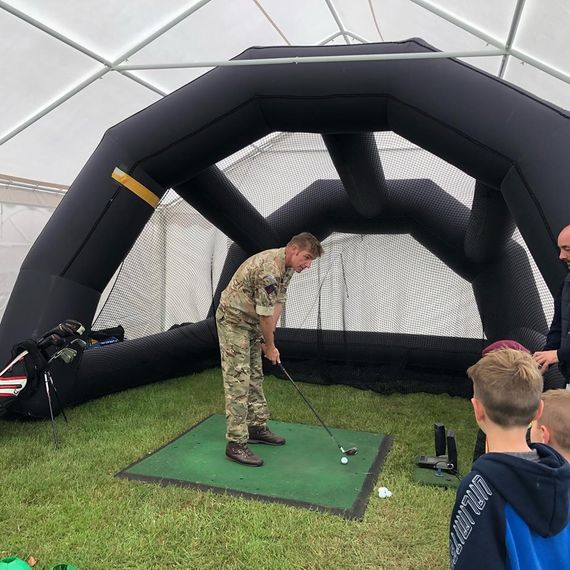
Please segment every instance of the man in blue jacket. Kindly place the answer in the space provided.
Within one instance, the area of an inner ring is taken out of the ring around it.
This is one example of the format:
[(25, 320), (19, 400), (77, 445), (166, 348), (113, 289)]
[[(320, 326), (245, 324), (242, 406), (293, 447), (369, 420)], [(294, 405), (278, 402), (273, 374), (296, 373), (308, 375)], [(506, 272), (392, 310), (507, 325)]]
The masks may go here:
[(543, 378), (531, 355), (521, 351), (506, 348), (492, 351), (467, 370), (474, 387), (473, 408), (476, 421), (487, 437), (489, 452), (478, 459), (460, 485), (451, 518), (449, 544), (452, 570), (485, 569), (537, 570), (567, 568), (570, 560), (570, 530), (569, 517), (570, 495), (570, 466), (558, 452), (545, 444), (527, 444), (526, 433), (529, 423), (541, 417), (543, 406), (542, 400)]

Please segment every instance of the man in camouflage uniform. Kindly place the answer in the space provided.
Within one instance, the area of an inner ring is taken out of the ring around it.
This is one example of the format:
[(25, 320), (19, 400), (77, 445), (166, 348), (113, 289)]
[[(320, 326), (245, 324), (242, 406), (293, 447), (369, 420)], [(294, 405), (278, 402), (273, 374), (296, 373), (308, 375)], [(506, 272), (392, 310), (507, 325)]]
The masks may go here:
[(247, 259), (238, 269), (223, 292), (216, 314), (216, 320), (219, 339), (224, 386), (227, 427), (226, 437), (227, 441), (226, 456), (239, 463), (250, 466), (261, 466), (264, 461), (248, 448), (247, 443), (261, 443), (273, 445), (285, 445), (285, 439), (271, 432), (265, 425), (270, 414), (262, 388), (263, 378), (261, 353), (274, 364), (281, 362), (279, 352), (274, 342), (274, 332), (286, 298), (287, 288), (293, 274), (310, 267), (313, 260), (319, 257), (323, 251), (319, 242), (312, 234), (305, 232), (293, 237), (286, 247), (263, 251)]

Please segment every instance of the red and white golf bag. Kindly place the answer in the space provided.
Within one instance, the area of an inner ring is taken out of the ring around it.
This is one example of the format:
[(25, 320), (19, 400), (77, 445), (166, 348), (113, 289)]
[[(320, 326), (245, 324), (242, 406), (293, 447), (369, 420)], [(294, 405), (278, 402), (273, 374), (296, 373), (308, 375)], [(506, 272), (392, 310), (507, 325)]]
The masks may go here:
[(0, 371), (0, 416), (4, 415), (14, 401), (18, 398), (25, 398), (33, 394), (41, 384), (44, 374), (53, 360), (60, 359), (67, 363), (73, 360), (79, 351), (81, 353), (86, 344), (80, 337), (85, 330), (79, 322), (69, 319), (42, 335), (39, 339), (22, 341), (12, 348), (12, 360)]
[(28, 352), (24, 350), (12, 360), (0, 373), (0, 417), (4, 414), (9, 406), (19, 395), (26, 387), (28, 380), (24, 363), (24, 359)]

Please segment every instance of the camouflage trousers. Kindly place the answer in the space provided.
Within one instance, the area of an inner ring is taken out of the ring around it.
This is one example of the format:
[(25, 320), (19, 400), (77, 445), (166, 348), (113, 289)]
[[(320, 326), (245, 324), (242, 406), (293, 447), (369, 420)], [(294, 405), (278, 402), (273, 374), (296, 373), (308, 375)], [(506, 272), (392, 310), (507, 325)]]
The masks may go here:
[(219, 340), (225, 399), (225, 409), (227, 424), (226, 439), (231, 442), (246, 443), (248, 439), (248, 426), (264, 426), (269, 416), (269, 411), (262, 387), (263, 377), (261, 354), (261, 336), (260, 331), (253, 328), (240, 327), (226, 322), (223, 314), (218, 311), (216, 315), (216, 321)]

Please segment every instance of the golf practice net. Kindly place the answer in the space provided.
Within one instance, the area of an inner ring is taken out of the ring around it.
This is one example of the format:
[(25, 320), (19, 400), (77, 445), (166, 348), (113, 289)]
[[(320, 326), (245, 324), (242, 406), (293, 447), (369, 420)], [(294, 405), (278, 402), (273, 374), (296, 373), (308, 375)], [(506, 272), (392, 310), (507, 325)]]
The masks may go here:
[[(475, 225), (482, 209), (475, 213), (476, 181), (446, 162), (393, 133), (385, 132), (374, 135), (388, 191), (382, 214), (356, 223), (350, 213), (327, 209), (344, 190), (322, 135), (303, 133), (278, 133), (261, 140), (218, 164), (221, 173), (271, 225), (291, 223), (289, 203), (313, 208), (315, 201), (322, 203), (317, 215), (330, 219), (334, 231), (323, 240), (324, 255), (302, 274), (293, 277), (276, 337), (283, 361), (296, 379), (324, 383), (341, 383), (385, 392), (433, 391), (466, 394), (469, 389), (464, 370), (477, 359), (485, 345), (498, 338), (512, 337), (533, 350), (540, 348), (552, 317), (553, 300), (514, 223), (506, 221), (499, 241), (488, 244)], [(218, 229), (173, 191), (167, 192), (103, 296), (93, 330), (123, 325), (127, 339), (146, 337), (186, 323), (196, 323), (212, 317), (220, 293), (244, 254)], [(504, 211), (499, 191), (479, 190), (489, 206)], [(310, 221), (298, 231), (312, 231)]]

